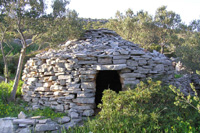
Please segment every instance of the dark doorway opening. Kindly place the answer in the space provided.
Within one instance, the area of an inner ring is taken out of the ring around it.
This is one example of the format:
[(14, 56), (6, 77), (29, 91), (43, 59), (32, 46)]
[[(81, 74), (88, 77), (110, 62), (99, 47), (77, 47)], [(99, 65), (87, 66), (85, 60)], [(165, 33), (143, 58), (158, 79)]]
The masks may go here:
[(100, 102), (101, 103), (102, 96), (102, 92), (107, 89), (110, 89), (118, 93), (118, 92), (122, 90), (122, 86), (120, 81), (120, 77), (118, 73), (118, 71), (114, 71), (109, 70), (105, 71), (99, 71), (98, 75), (97, 73), (96, 82), (96, 87), (95, 102), (97, 106)]

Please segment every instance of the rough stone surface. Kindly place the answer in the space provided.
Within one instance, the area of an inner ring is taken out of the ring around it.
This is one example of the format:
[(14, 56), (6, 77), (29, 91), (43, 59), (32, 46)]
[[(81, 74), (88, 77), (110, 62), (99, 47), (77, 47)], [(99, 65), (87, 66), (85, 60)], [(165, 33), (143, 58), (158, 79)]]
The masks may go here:
[(90, 30), (86, 31), (84, 36), (78, 40), (68, 41), (64, 44), (61, 44), (59, 50), (55, 50), (51, 49), (47, 51), (38, 54), (34, 57), (28, 60), (25, 66), (22, 77), (24, 84), (22, 88), (24, 100), (30, 103), (34, 109), (46, 107), (45, 106), (53, 108), (59, 112), (68, 112), (69, 122), (67, 122), (66, 127), (73, 126), (74, 119), (81, 119), (82, 116), (92, 116), (95, 106), (96, 78), (99, 71), (114, 70), (118, 72), (122, 86), (122, 90), (126, 90), (126, 86), (130, 84), (134, 86), (142, 80), (144, 80), (148, 77), (155, 77), (161, 75), (166, 75), (163, 81), (168, 82), (172, 80), (174, 72), (171, 60), (156, 51), (150, 52), (138, 47), (138, 45), (125, 40), (119, 36), (116, 32), (105, 29), (100, 29), (98, 30)]
[(22, 111), (18, 114), (18, 119), (25, 119), (27, 117), (25, 113)]
[(35, 131), (39, 132), (46, 131), (51, 131), (59, 129), (59, 125), (55, 124), (36, 124), (35, 129)]
[(14, 125), (12, 124), (13, 118), (1, 118), (0, 121), (0, 133), (14, 133)]
[(68, 117), (66, 116), (61, 118), (57, 121), (62, 124), (65, 123), (69, 122), (70, 121), (70, 117)]
[(83, 116), (88, 116), (86, 117), (94, 115), (94, 110), (86, 110), (83, 112)]

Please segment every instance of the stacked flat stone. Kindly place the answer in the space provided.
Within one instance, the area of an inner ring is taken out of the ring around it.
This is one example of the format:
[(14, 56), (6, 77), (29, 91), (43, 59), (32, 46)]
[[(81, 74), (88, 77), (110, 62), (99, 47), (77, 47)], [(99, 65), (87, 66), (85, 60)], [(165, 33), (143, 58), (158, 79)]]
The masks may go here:
[(31, 103), (34, 107), (39, 106), (47, 106), (62, 112), (68, 112), (69, 117), (72, 119), (78, 119), (83, 116), (90, 116), (94, 114), (95, 102), (96, 81), (95, 81), (97, 73), (102, 70), (117, 70), (119, 74), (123, 90), (125, 90), (127, 85), (132, 84), (134, 85), (138, 83), (142, 80), (148, 77), (155, 77), (161, 75), (166, 75), (164, 80), (168, 81), (173, 79), (173, 73), (174, 71), (171, 60), (159, 53), (155, 51), (152, 53), (138, 47), (138, 45), (123, 39), (113, 31), (105, 29), (100, 29), (98, 30), (90, 30), (86, 31), (85, 36), (79, 40), (67, 41), (65, 44), (61, 45), (59, 50), (50, 50), (36, 55), (36, 57), (29, 59), (25, 65), (22, 78), (24, 82), (23, 89), (23, 96), (25, 100)]

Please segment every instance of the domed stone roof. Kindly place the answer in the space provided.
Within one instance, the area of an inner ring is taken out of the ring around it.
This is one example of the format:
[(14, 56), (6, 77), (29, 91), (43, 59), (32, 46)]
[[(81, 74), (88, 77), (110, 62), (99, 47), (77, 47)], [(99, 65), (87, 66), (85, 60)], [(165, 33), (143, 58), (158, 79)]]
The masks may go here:
[(141, 48), (136, 44), (125, 40), (119, 36), (116, 32), (105, 29), (100, 29), (96, 30), (88, 30), (82, 38), (78, 40), (68, 41), (64, 44), (60, 45), (59, 50), (50, 50), (39, 54), (27, 61), (22, 78), (24, 80), (23, 91), (25, 101), (29, 102), (35, 107), (50, 106), (48, 107), (54, 108), (58, 111), (66, 111), (71, 119), (78, 119), (84, 116), (90, 116), (94, 114), (94, 110), (101, 99), (102, 91), (109, 88), (117, 92), (122, 90), (126, 90), (126, 85), (134, 85), (147, 78), (148, 77), (155, 77), (161, 75), (165, 75), (165, 81), (173, 80), (173, 68), (171, 60), (158, 52), (154, 51), (152, 53)]

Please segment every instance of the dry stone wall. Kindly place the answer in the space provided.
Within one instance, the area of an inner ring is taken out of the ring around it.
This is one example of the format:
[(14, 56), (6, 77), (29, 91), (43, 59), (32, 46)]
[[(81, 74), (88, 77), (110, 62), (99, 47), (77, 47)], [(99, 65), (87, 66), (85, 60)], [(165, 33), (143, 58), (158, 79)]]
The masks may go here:
[(32, 104), (33, 108), (37, 108), (47, 106), (53, 108), (58, 111), (63, 111), (67, 112), (71, 120), (78, 119), (83, 116), (90, 116), (94, 115), (95, 101), (96, 81), (95, 81), (97, 73), (102, 70), (117, 70), (120, 76), (122, 87), (124, 91), (127, 84), (136, 84), (140, 81), (148, 77), (155, 77), (161, 75), (165, 75), (165, 81), (173, 80), (173, 68), (171, 60), (159, 53), (155, 51), (152, 53), (138, 47), (138, 45), (123, 39), (113, 31), (105, 29), (100, 29), (98, 30), (92, 30), (86, 31), (85, 36), (79, 40), (69, 41), (62, 45), (61, 45), (59, 50), (51, 50), (39, 54), (27, 61), (22, 78), (24, 80), (23, 91), (23, 95), (24, 99)]

